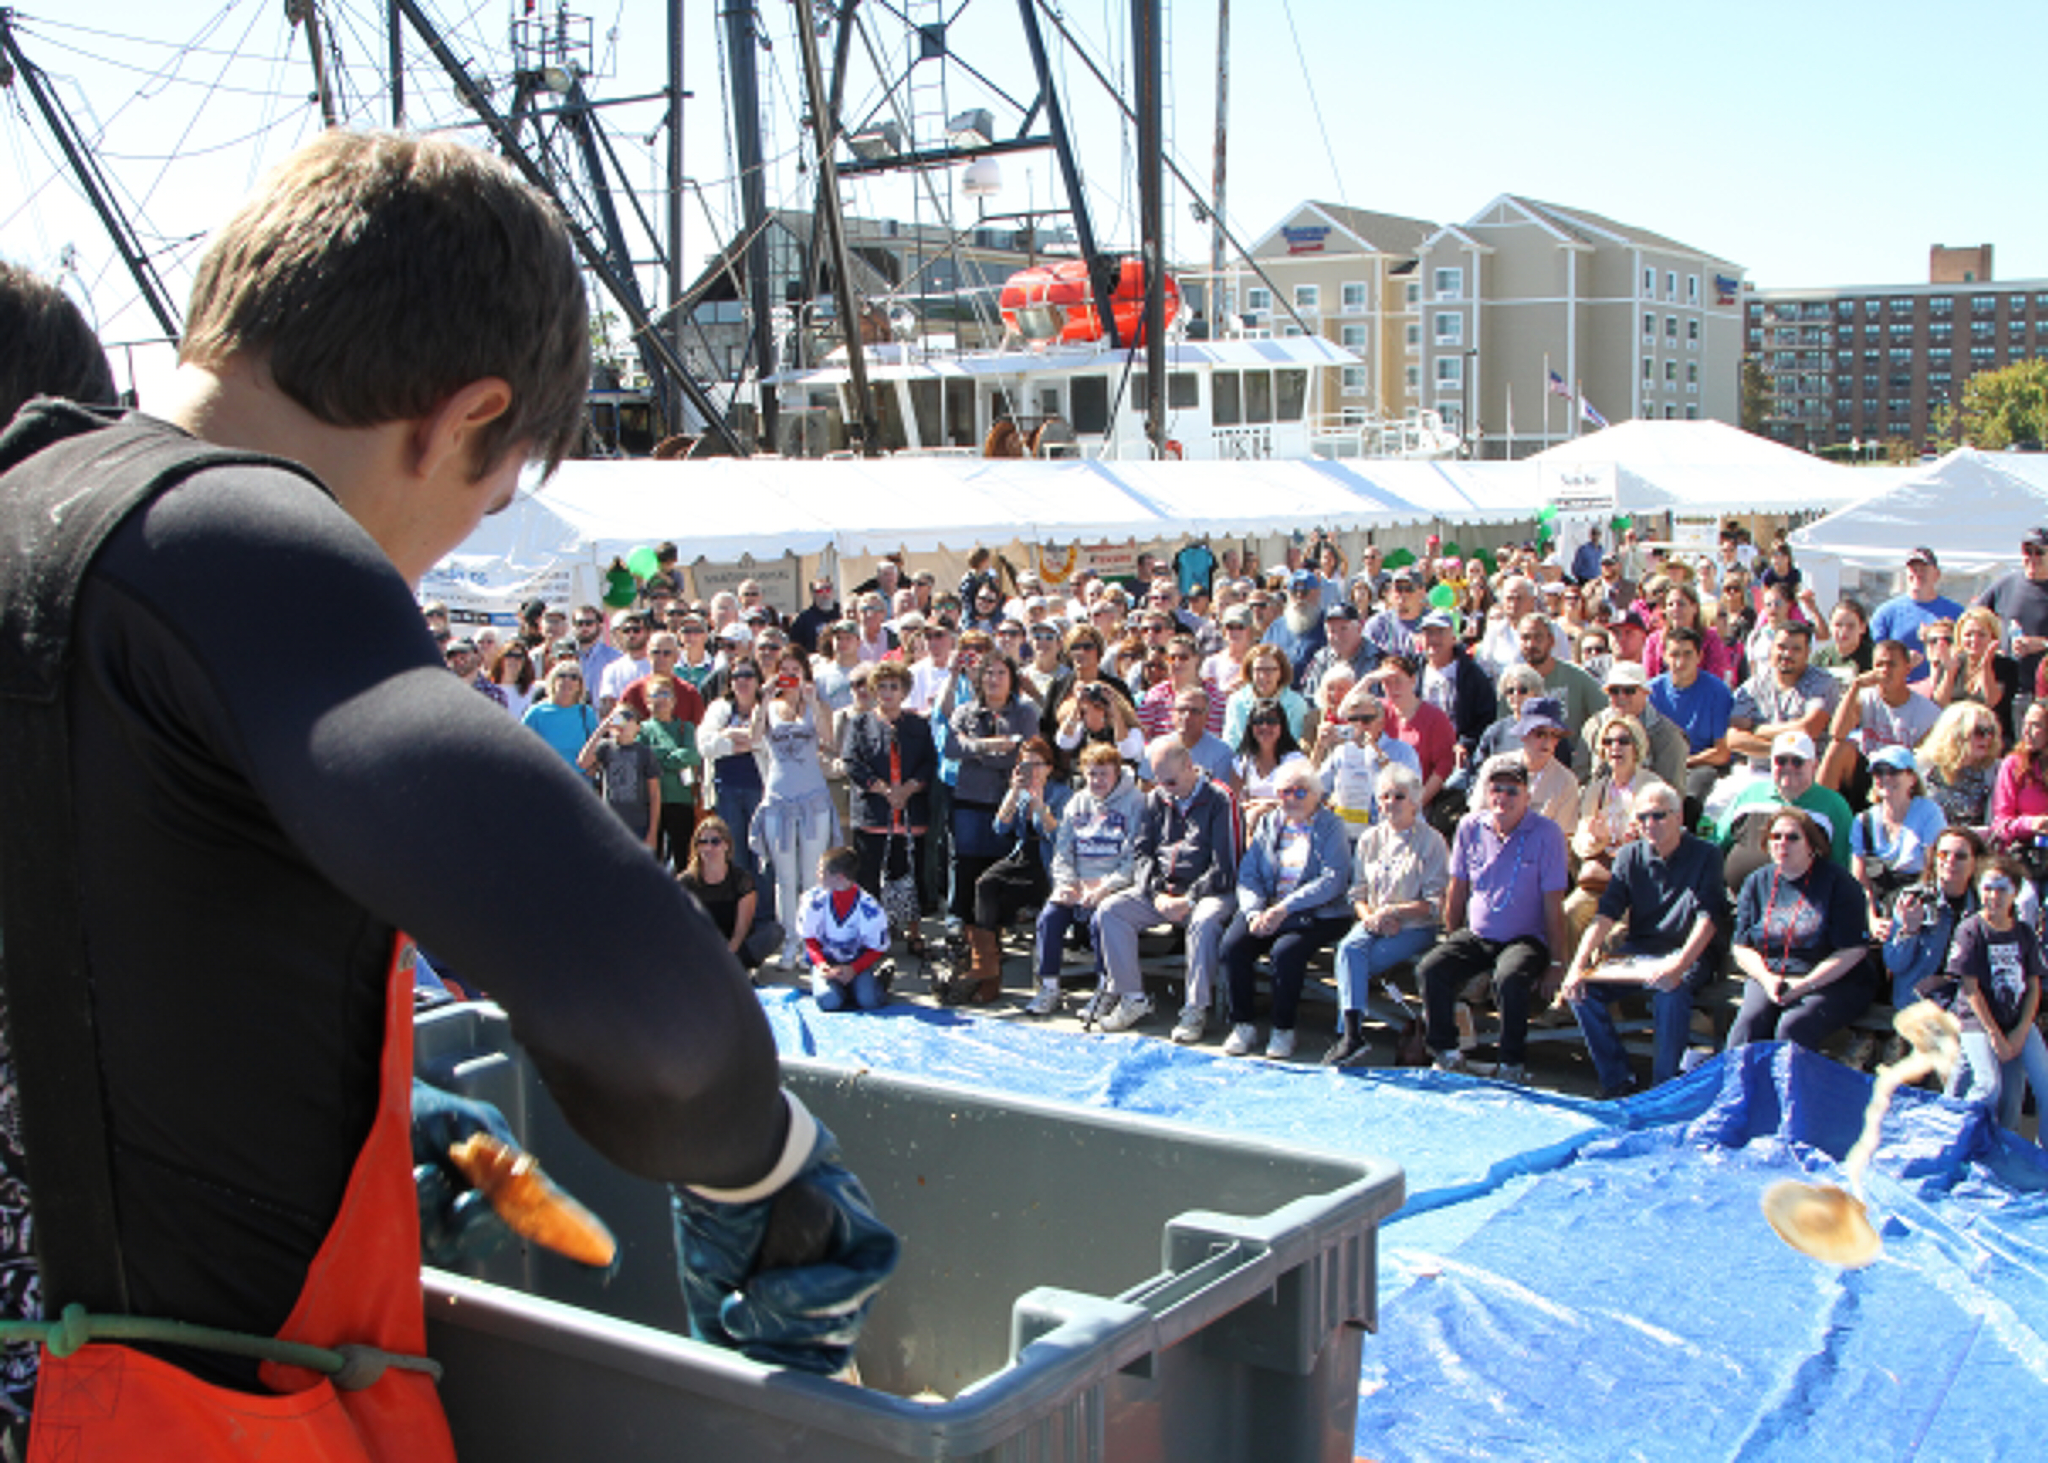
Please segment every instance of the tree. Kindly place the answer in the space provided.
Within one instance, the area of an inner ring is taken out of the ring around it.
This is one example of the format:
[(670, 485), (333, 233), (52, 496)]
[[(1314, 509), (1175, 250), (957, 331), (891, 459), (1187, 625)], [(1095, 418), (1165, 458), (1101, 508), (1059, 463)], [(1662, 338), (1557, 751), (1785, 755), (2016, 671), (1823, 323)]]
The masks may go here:
[(2048, 358), (2020, 361), (1998, 370), (1973, 374), (1963, 390), (1961, 405), (1961, 440), (1979, 449), (1995, 452), (2016, 444), (2037, 446), (2048, 439)]
[(1740, 373), (1740, 390), (1739, 423), (1743, 429), (1757, 435), (1763, 435), (1771, 404), (1770, 382), (1759, 360), (1751, 355), (1743, 360)]

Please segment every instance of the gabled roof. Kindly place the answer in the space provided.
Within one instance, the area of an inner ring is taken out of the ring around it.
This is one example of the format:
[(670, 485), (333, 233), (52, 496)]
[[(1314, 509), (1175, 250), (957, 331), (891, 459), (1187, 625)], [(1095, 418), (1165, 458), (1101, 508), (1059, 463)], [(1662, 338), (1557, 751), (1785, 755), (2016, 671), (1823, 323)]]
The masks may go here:
[(1586, 210), (1551, 204), (1518, 195), (1504, 194), (1485, 205), (1472, 221), (1502, 202), (1518, 208), (1537, 221), (1579, 243), (1592, 244), (1602, 241), (1688, 255), (1717, 263), (1730, 263), (1723, 258), (1646, 229), (1619, 222)]
[(1397, 259), (1411, 259), (1437, 226), (1428, 221), (1369, 211), (1317, 200), (1306, 200), (1286, 212), (1281, 220), (1253, 243), (1249, 251), (1254, 256), (1275, 240), (1290, 223), (1306, 212), (1319, 216), (1351, 238), (1359, 252), (1387, 255)]

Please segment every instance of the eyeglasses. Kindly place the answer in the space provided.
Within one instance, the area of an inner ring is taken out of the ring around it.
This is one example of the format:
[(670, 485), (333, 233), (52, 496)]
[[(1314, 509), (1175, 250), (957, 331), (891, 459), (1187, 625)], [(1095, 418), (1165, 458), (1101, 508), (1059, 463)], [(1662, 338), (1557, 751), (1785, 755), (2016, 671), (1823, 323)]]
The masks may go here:
[(1389, 790), (1377, 793), (1377, 800), (1383, 803), (1393, 804), (1408, 801), (1409, 795), (1403, 791)]
[(1910, 772), (1908, 768), (1880, 764), (1872, 768), (1872, 774), (1878, 778), (1906, 775)]
[(1771, 844), (1788, 844), (1802, 841), (1803, 835), (1795, 831), (1774, 831), (1769, 834), (1767, 841)]
[(1668, 809), (1641, 809), (1636, 811), (1635, 816), (1639, 821), (1648, 822), (1661, 822), (1673, 816)]
[(1303, 799), (1309, 796), (1309, 790), (1305, 787), (1298, 785), (1290, 785), (1278, 789), (1277, 793), (1279, 797), (1290, 800)]
[(2048, 547), (2027, 544), (2022, 546), (2021, 551), (2026, 558), (2038, 558), (2048, 554)]
[(582, 675), (575, 673), (563, 673), (556, 676), (554, 679), (559, 682), (574, 682), (581, 683), (584, 679)]
[(659, 702), (666, 701), (671, 702), (675, 699), (673, 693), (663, 691), (651, 693), (649, 697), (650, 702)]
[(1609, 699), (1647, 693), (1647, 687), (1623, 686), (1605, 688)]
[(1506, 796), (1518, 796), (1526, 792), (1526, 787), (1518, 782), (1501, 781), (1489, 784), (1487, 790), (1489, 795)]
[(1801, 767), (1806, 765), (1807, 759), (1791, 755), (1778, 755), (1773, 758), (1773, 767)]
[(649, 654), (654, 657), (667, 656), (675, 656), (680, 654), (679, 649), (671, 647), (654, 647)]
[(601, 623), (596, 619), (577, 617), (573, 623), (578, 627), (592, 627)]
[(1607, 750), (1630, 749), (1634, 747), (1633, 739), (1626, 736), (1603, 739), (1601, 746)]
[(1196, 659), (1195, 655), (1182, 651), (1168, 653), (1169, 660), (1177, 662), (1190, 662)]
[(695, 841), (695, 846), (700, 847), (726, 846), (727, 841), (724, 837), (713, 834), (698, 837)]
[(2007, 879), (1995, 877), (1987, 877), (1980, 882), (1980, 890), (1987, 894), (1995, 892), (2011, 893), (2014, 888), (2013, 883)]
[(1996, 735), (1996, 729), (1988, 727), (1979, 727), (1971, 730), (1969, 736), (1973, 739), (1990, 739)]

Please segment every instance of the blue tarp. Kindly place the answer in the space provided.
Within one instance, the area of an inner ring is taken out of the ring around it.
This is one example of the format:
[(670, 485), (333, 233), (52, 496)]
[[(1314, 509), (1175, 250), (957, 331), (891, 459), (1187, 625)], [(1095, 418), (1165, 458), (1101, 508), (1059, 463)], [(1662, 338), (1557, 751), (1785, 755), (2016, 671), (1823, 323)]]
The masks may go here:
[(2048, 1159), (1972, 1107), (1912, 1089), (1897, 1096), (1866, 1191), (1886, 1252), (1867, 1270), (1841, 1273), (1788, 1249), (1762, 1221), (1759, 1195), (1781, 1177), (1831, 1181), (1860, 1128), (1871, 1079), (1791, 1046), (1752, 1046), (1626, 1103), (1588, 1102), (1421, 1071), (1322, 1069), (1226, 1059), (1155, 1040), (1085, 1036), (904, 1006), (866, 1016), (820, 1015), (809, 1001), (786, 991), (762, 993), (782, 1050), (1398, 1160), (1407, 1172), (1409, 1203), (1383, 1228), (1381, 1329), (1365, 1348), (1356, 1453), (1376, 1460), (1502, 1460), (2027, 1459), (2048, 1457)]

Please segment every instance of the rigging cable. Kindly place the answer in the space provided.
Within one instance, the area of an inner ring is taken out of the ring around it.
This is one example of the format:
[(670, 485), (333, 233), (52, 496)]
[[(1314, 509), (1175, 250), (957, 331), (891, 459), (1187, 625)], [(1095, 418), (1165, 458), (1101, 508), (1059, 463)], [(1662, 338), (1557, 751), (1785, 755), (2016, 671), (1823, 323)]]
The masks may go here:
[(1323, 116), (1295, 22), (1291, 0), (1281, 0), (1289, 32), (1301, 70), (1304, 84), (1337, 189), (1337, 196), (1344, 199), (1350, 196), (1343, 183), (1342, 176)]

